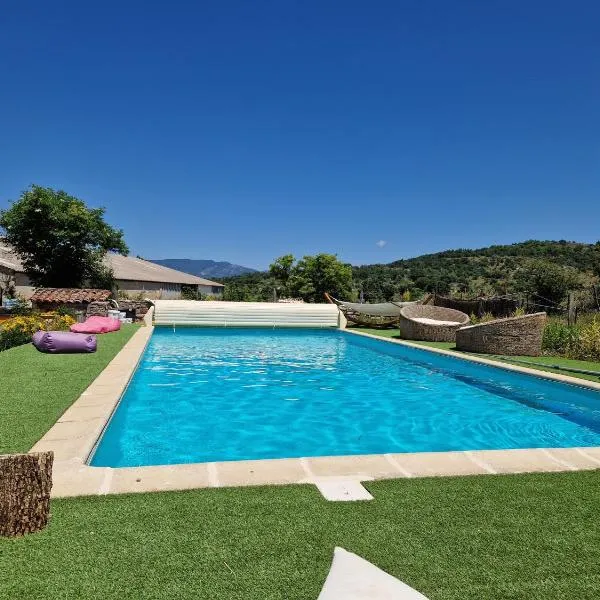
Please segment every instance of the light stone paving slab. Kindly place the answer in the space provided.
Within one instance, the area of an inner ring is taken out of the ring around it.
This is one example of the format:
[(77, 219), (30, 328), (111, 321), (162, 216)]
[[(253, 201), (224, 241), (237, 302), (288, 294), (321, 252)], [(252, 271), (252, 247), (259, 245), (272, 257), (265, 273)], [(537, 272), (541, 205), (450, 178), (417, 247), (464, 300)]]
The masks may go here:
[[(464, 452), (435, 452), (236, 461), (125, 468), (90, 467), (86, 462), (116, 407), (134, 372), (153, 331), (151, 309), (144, 319), (146, 326), (139, 329), (116, 357), (40, 441), (35, 444), (31, 451), (53, 450), (55, 454), (52, 496), (93, 495), (255, 485), (311, 484), (320, 485), (330, 495), (352, 496), (351, 488), (358, 494), (355, 484), (362, 488), (360, 481), (408, 477), (422, 477), (579, 470), (600, 468), (600, 447), (509, 450), (480, 450)], [(354, 335), (361, 335), (390, 343), (395, 343), (478, 363), (599, 390), (600, 384), (475, 357), (457, 357), (454, 353), (397, 340), (390, 340), (360, 332), (348, 331)]]
[(91, 468), (78, 461), (59, 461), (54, 463), (53, 468), (53, 485), (51, 497), (64, 497), (88, 495), (98, 495), (102, 493), (102, 486), (111, 469), (107, 468)]
[(557, 460), (553, 459), (550, 452), (544, 452), (543, 449), (515, 449), (513, 450), (487, 450), (477, 451), (477, 455), (479, 459), (484, 461), (499, 473), (543, 472), (572, 470), (570, 467)]
[(311, 474), (317, 477), (322, 476), (351, 476), (355, 477), (363, 475), (365, 478), (374, 477), (397, 477), (402, 476), (402, 472), (383, 455), (354, 455), (350, 456), (338, 456), (316, 457), (307, 458), (306, 461), (310, 470)]
[(77, 407), (82, 408), (88, 406), (97, 406), (108, 405), (112, 406), (114, 403), (114, 393), (109, 391), (107, 392), (100, 392), (96, 393), (84, 392), (81, 397), (77, 400)]
[(100, 395), (109, 393), (120, 392), (125, 388), (129, 380), (125, 375), (120, 375), (112, 374), (111, 378), (100, 376), (102, 379), (99, 383), (98, 380), (88, 388), (90, 394), (98, 394)]
[(38, 452), (53, 451), (55, 464), (59, 461), (78, 461), (83, 466), (94, 444), (87, 436), (74, 438), (62, 439), (51, 439), (53, 435), (53, 428), (31, 449), (31, 452)]
[(473, 475), (490, 473), (483, 466), (472, 460), (468, 454), (463, 452), (425, 452), (421, 453), (410, 453), (390, 454), (390, 456), (403, 470), (408, 472), (417, 477), (435, 476)]
[(94, 418), (94, 419), (82, 421), (60, 421), (46, 434), (45, 439), (48, 441), (57, 441), (82, 438), (92, 436), (98, 437), (103, 430), (106, 422), (106, 418)]
[(274, 459), (271, 460), (229, 461), (215, 463), (218, 486), (222, 487), (229, 486), (237, 486), (296, 483), (306, 478), (306, 474), (299, 459)]
[(77, 403), (69, 408), (61, 417), (57, 423), (72, 422), (83, 422), (101, 418), (106, 422), (107, 418), (110, 417), (114, 404), (114, 400), (110, 403), (106, 401), (99, 404), (87, 404), (81, 405)]
[(140, 467), (129, 467), (112, 469), (112, 479), (110, 485), (105, 493), (113, 494), (135, 492), (147, 492), (190, 489), (211, 487), (208, 467), (207, 463)]
[(600, 467), (600, 447), (587, 447), (583, 448), (575, 448), (576, 452), (582, 455), (591, 460), (596, 462)]

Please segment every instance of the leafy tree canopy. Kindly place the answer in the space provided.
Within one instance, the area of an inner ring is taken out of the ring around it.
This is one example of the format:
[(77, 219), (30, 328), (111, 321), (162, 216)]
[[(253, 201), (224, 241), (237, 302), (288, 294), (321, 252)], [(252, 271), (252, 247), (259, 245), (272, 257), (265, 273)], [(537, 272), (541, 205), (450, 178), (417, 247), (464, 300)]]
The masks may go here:
[(339, 261), (335, 255), (327, 254), (320, 254), (313, 256), (306, 256), (297, 262), (293, 255), (289, 254), (275, 259), (266, 273), (251, 273), (227, 279), (224, 299), (239, 301), (269, 301), (273, 299), (273, 289), (277, 290), (279, 297), (288, 297), (301, 298), (307, 302), (324, 302), (324, 293), (328, 292), (343, 298), (347, 298), (353, 296), (352, 279), (352, 267)]
[(347, 298), (353, 294), (352, 283), (352, 267), (348, 264), (341, 263), (335, 255), (322, 253), (312, 256), (306, 256), (297, 262), (291, 270), (288, 283), (288, 289), (291, 296), (300, 297), (308, 302), (323, 302), (326, 292), (342, 298)]
[(87, 285), (105, 287), (111, 283), (112, 275), (102, 261), (106, 251), (114, 251), (126, 255), (128, 251), (121, 230), (114, 229), (104, 221), (105, 210), (101, 208), (88, 208), (84, 202), (66, 193), (33, 184), (18, 200), (13, 202), (9, 209), (0, 212), (0, 225), (5, 231), (6, 238), (22, 258), (25, 270), (33, 285), (45, 287), (81, 287)]

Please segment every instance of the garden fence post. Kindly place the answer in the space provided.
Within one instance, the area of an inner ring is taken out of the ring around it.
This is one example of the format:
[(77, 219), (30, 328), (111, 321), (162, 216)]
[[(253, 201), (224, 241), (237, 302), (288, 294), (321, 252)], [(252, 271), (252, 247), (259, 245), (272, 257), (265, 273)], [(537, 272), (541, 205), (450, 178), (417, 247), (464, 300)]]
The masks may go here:
[(571, 291), (568, 296), (568, 304), (567, 313), (568, 325), (571, 326), (575, 324), (576, 320), (576, 308), (574, 300), (573, 294)]

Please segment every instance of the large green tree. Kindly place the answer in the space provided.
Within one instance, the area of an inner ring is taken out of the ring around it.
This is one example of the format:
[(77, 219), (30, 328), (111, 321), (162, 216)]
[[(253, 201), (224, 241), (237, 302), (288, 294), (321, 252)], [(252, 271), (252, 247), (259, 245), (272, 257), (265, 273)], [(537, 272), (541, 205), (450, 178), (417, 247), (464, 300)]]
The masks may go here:
[(35, 286), (50, 287), (81, 287), (87, 285), (106, 287), (111, 283), (111, 274), (102, 261), (105, 253), (111, 251), (127, 254), (128, 250), (123, 237), (123, 233), (104, 222), (104, 208), (88, 208), (84, 202), (62, 191), (36, 185), (32, 185), (17, 201), (12, 202), (10, 208), (0, 212), (0, 226), (4, 229), (6, 239), (20, 255), (27, 275)]
[(308, 302), (323, 302), (325, 292), (343, 299), (348, 299), (353, 295), (352, 282), (352, 269), (351, 265), (340, 262), (335, 255), (322, 253), (314, 256), (305, 256), (293, 266), (287, 284), (289, 292), (292, 296), (300, 297)]

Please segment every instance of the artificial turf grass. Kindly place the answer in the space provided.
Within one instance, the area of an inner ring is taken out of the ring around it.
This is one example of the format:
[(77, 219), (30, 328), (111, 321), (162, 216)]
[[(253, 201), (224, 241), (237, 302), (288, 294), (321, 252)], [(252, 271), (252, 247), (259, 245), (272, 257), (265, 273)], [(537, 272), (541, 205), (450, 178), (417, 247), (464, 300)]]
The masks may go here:
[(39, 352), (30, 344), (0, 352), (0, 454), (27, 451), (32, 447), (101, 372), (140, 326), (126, 325), (116, 332), (97, 336), (98, 348), (94, 354), (46, 354)]
[(316, 599), (328, 571), (336, 544), (356, 553), (416, 588), (433, 600), (508, 600), (597, 599), (600, 595), (600, 537), (596, 512), (600, 501), (600, 471), (379, 481), (366, 484), (376, 500), (369, 502), (326, 502), (313, 486), (281, 486), (198, 490), (194, 491), (64, 499), (52, 502), (52, 520), (47, 530), (24, 538), (0, 541), (0, 598), (36, 600), (44, 598), (255, 599)]
[[(458, 354), (478, 356), (488, 359), (527, 367), (536, 370), (555, 373), (560, 373), (573, 377), (596, 382), (600, 382), (600, 377), (592, 375), (571, 372), (560, 369), (553, 369), (550, 365), (558, 365), (564, 367), (586, 370), (596, 371), (600, 372), (600, 362), (576, 360), (553, 356), (541, 356), (537, 357), (525, 356), (500, 356), (466, 352), (457, 350), (454, 342), (432, 342), (408, 340), (411, 343), (429, 347), (453, 351)], [(381, 337), (402, 340), (397, 329), (380, 330), (360, 327), (355, 330), (367, 333)], [(527, 364), (527, 365), (514, 360), (548, 364), (548, 367)]]
[(434, 600), (600, 598), (600, 577), (597, 573), (600, 544), (596, 515), (599, 498), (600, 473), (532, 475), (387, 481), (366, 484), (376, 499), (369, 503), (326, 503), (312, 486), (230, 489), (100, 498), (96, 497), (52, 501), (52, 522), (46, 531), (18, 540), (0, 540), (0, 598), (286, 598), (316, 598), (326, 575), (335, 544), (355, 552), (414, 586)]

